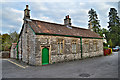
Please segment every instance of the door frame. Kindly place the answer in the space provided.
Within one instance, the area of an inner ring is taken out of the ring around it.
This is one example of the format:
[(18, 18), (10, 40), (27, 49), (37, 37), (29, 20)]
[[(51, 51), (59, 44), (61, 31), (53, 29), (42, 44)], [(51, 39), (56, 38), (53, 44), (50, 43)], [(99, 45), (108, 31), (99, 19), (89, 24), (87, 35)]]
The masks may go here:
[(48, 64), (52, 63), (51, 62), (51, 44), (50, 46), (46, 46), (42, 45), (41, 47), (40, 45), (40, 56), (41, 54), (40, 59), (40, 65), (42, 65), (42, 49), (44, 48), (48, 48), (49, 50), (49, 63)]

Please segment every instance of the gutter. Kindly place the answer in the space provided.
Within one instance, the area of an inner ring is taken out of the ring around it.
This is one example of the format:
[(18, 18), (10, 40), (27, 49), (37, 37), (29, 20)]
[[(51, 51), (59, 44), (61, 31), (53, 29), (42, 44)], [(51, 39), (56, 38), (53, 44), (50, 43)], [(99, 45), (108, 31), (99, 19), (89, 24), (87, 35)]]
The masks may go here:
[(97, 39), (103, 39), (103, 38), (91, 37), (87, 37), (77, 36), (67, 35), (55, 34), (43, 33), (34, 33), (37, 35), (50, 35), (55, 36), (59, 36), (72, 37), (80, 38), (84, 38)]

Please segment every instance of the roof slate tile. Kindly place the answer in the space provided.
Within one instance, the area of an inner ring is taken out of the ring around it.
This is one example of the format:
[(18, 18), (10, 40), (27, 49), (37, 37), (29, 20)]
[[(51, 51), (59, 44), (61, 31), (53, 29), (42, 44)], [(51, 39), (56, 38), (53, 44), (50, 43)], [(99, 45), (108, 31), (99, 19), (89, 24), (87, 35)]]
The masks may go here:
[(29, 23), (31, 27), (34, 31), (36, 33), (44, 33), (53, 34), (68, 35), (74, 36), (89, 37), (102, 38), (102, 37), (98, 35), (98, 34), (94, 32), (89, 30), (89, 29), (80, 28), (72, 26), (69, 26), (73, 28), (69, 28), (64, 25), (60, 24), (53, 23), (37, 20), (30, 19), (33, 20), (29, 22)]

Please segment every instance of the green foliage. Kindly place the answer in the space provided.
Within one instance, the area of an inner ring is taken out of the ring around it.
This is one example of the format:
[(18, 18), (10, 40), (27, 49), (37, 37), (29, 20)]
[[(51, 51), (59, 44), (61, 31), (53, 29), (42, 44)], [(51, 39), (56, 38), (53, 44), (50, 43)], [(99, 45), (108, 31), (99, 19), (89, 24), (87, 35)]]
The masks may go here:
[(110, 47), (104, 47), (104, 49), (108, 49)]
[(88, 20), (89, 24), (88, 23), (89, 27), (91, 24), (92, 26), (93, 31), (99, 34), (100, 35), (101, 35), (100, 28), (101, 27), (99, 23), (100, 19), (99, 21), (98, 18), (96, 11), (93, 11), (95, 10), (91, 8), (91, 11), (90, 9), (88, 13), (89, 15), (89, 22)]
[(16, 31), (12, 33), (10, 33), (10, 35), (12, 43), (16, 43), (16, 41), (18, 41), (19, 36)]
[(1, 43), (2, 47), (2, 50), (8, 50), (10, 46), (10, 35), (6, 34), (3, 34), (2, 37), (2, 45)]
[(107, 46), (109, 43), (110, 47), (114, 47), (118, 45), (119, 47), (120, 45), (120, 18), (118, 16), (117, 10), (114, 8), (110, 8), (109, 17), (108, 15), (109, 19), (108, 25), (109, 24), (108, 26), (109, 30), (107, 30), (103, 28), (104, 29), (99, 28), (101, 27), (99, 24), (99, 22), (96, 11), (93, 9), (89, 10), (88, 15), (89, 13), (89, 22), (88, 20), (89, 24), (88, 23), (89, 27), (91, 24), (92, 26), (93, 31), (100, 35), (102, 38), (104, 33), (105, 35), (105, 39), (107, 40), (108, 44), (105, 44), (104, 42), (104, 46)]
[(0, 33), (0, 44), (1, 42), (0, 47), (0, 51), (5, 51), (10, 50), (12, 43), (16, 43), (18, 40), (19, 35), (18, 35), (16, 31), (9, 34), (3, 34), (1, 35)]
[(113, 47), (113, 44), (111, 38), (108, 42), (108, 44), (111, 46), (109, 47)]
[(120, 45), (120, 40), (119, 42), (120, 38), (120, 18), (118, 16), (117, 10), (114, 8), (110, 8), (109, 17), (108, 15), (109, 19), (109, 23), (108, 21), (109, 27), (108, 25), (109, 31), (109, 36), (110, 34), (109, 38), (111, 39), (112, 43), (112, 47), (114, 47), (118, 45), (119, 47)]
[(104, 28), (102, 29), (101, 30), (101, 34), (103, 38), (103, 34), (105, 34), (105, 38), (107, 41), (108, 42), (109, 41), (111, 36), (109, 30), (108, 30)]
[(103, 42), (103, 46), (106, 47), (108, 47), (108, 44)]

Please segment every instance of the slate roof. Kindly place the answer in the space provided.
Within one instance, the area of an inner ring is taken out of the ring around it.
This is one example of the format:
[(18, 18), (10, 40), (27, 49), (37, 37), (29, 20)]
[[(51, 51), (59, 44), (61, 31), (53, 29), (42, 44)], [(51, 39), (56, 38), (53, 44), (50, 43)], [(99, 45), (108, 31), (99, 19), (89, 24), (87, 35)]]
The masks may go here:
[(75, 36), (88, 37), (103, 38), (94, 32), (92, 31), (91, 31), (88, 29), (80, 28), (72, 26), (71, 27), (73, 28), (69, 28), (62, 24), (59, 24), (48, 22), (37, 20), (29, 19), (32, 21), (29, 21), (29, 24), (31, 28), (32, 28), (35, 33), (41, 33), (52, 34), (67, 35)]

